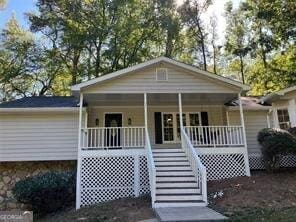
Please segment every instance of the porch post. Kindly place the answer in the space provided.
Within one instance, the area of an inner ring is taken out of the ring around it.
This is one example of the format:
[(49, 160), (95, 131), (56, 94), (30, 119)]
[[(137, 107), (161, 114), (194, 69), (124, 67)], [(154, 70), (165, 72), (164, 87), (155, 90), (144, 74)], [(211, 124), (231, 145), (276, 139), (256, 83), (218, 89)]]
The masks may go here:
[(242, 104), (241, 97), (241, 93), (238, 94), (239, 101), (240, 117), (242, 129), (243, 133), (244, 143), (245, 150), (244, 148), (244, 159), (246, 171), (246, 175), (249, 176), (250, 176), (249, 157), (248, 159), (248, 155), (247, 144), (246, 134), (244, 118)]
[(183, 129), (183, 123), (182, 108), (182, 96), (180, 92), (178, 95), (179, 109), (179, 113), (180, 127), (181, 128)]
[(145, 129), (148, 129), (148, 121), (147, 106), (147, 93), (144, 93), (144, 117), (145, 125)]
[(80, 208), (81, 200), (81, 186), (80, 188), (81, 180), (81, 143), (81, 132), (82, 126), (83, 104), (83, 93), (80, 93), (80, 97), (79, 112), (79, 124), (78, 141), (78, 149), (77, 166), (77, 170), (76, 187), (76, 209), (78, 209)]

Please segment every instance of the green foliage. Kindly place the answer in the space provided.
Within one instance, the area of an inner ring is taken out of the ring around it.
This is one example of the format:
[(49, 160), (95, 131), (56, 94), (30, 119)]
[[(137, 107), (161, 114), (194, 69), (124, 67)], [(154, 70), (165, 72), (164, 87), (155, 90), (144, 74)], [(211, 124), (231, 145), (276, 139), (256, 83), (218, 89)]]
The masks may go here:
[(260, 145), (266, 168), (268, 171), (272, 171), (279, 168), (279, 163), (281, 155), (294, 154), (296, 154), (296, 137), (287, 131), (281, 129), (269, 128), (265, 128), (258, 132), (258, 134), (257, 139)]
[(75, 173), (71, 172), (46, 172), (48, 173), (41, 174), (27, 178), (16, 183), (12, 191), (15, 198), (20, 202), (26, 204), (30, 204), (32, 207), (34, 212), (41, 214), (43, 214), (57, 211), (73, 204), (75, 199), (75, 183), (76, 177)]

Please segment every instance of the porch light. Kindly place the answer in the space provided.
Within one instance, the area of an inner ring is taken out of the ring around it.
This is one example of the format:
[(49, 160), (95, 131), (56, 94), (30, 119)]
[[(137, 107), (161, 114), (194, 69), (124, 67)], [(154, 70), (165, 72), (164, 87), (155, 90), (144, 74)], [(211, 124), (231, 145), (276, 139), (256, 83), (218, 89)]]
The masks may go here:
[(95, 120), (95, 125), (98, 126), (99, 124), (99, 119), (97, 117)]
[(132, 121), (131, 118), (128, 118), (128, 124), (129, 126), (132, 125)]

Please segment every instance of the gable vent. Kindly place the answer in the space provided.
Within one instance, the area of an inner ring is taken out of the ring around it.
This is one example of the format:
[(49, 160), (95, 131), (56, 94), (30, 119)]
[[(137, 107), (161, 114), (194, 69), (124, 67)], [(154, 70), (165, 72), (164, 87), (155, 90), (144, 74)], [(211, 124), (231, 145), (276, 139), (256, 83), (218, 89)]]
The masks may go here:
[(156, 80), (159, 81), (167, 81), (168, 79), (168, 77), (167, 68), (157, 68), (156, 71)]

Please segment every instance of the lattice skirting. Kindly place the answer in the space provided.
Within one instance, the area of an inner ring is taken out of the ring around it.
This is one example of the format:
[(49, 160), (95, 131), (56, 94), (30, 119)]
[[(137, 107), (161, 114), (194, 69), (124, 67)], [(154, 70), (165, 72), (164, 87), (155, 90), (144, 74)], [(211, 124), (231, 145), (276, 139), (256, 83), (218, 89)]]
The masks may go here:
[(92, 157), (82, 157), (81, 162), (80, 199), (80, 206), (85, 206), (97, 203), (121, 198), (141, 195), (149, 192), (149, 179), (146, 156), (135, 155), (133, 156), (114, 156)]
[[(265, 169), (264, 162), (264, 161), (261, 155), (251, 156), (250, 154), (249, 159), (250, 169), (257, 170), (261, 170)], [(287, 156), (282, 156), (280, 162), (280, 166), (283, 167), (296, 167), (296, 155), (285, 155)]]
[(242, 153), (220, 153), (216, 154), (201, 154), (199, 155), (203, 164), (204, 164), (207, 170), (207, 180), (217, 180), (230, 178), (240, 176), (245, 176), (246, 174), (246, 170), (244, 158), (244, 154)]

